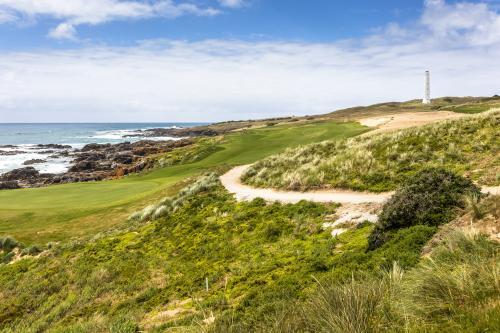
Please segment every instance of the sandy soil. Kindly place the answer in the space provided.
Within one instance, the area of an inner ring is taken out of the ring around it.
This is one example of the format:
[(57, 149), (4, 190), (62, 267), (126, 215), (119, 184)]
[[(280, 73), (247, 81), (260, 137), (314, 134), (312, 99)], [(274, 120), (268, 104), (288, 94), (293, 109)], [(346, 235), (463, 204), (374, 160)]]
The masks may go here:
[(262, 198), (268, 201), (277, 201), (285, 203), (296, 203), (302, 200), (318, 202), (326, 202), (349, 203), (359, 204), (364, 203), (384, 203), (393, 193), (379, 193), (381, 194), (338, 190), (329, 190), (302, 192), (288, 191), (283, 191), (272, 189), (255, 188), (241, 183), (240, 177), (249, 166), (248, 164), (243, 166), (235, 167), (220, 178), (223, 185), (229, 192), (235, 194), (238, 201), (250, 201), (256, 198)]
[(461, 118), (470, 115), (446, 111), (434, 111), (432, 112), (416, 112), (396, 114), (387, 116), (364, 118), (358, 120), (362, 125), (370, 127), (378, 127), (378, 128), (363, 135), (370, 135), (407, 128), (416, 126), (420, 126), (438, 121)]
[[(283, 191), (274, 189), (262, 188), (255, 188), (241, 183), (240, 177), (250, 165), (242, 165), (234, 168), (219, 178), (222, 184), (230, 193), (234, 194), (238, 201), (250, 201), (256, 198), (261, 198), (267, 201), (278, 201), (284, 203), (296, 203), (302, 200), (317, 202), (334, 202), (344, 204), (383, 203), (389, 199), (393, 194), (393, 192), (378, 193), (347, 191), (349, 190), (340, 190), (330, 189), (326, 190), (302, 192), (290, 191)], [(484, 187), (482, 193), (500, 194), (500, 187)]]

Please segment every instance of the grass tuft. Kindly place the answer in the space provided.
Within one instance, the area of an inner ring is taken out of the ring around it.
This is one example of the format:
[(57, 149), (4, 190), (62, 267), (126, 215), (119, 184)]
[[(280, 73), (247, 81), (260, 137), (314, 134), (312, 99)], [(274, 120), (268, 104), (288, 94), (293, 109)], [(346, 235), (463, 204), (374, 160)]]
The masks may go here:
[(306, 190), (331, 187), (358, 190), (367, 190), (378, 192), (392, 190), (402, 184), (405, 180), (424, 168), (433, 167), (445, 168), (461, 175), (465, 175), (484, 185), (499, 185), (500, 163), (500, 110), (493, 110), (482, 114), (399, 131), (394, 133), (382, 134), (365, 137), (357, 137), (341, 141), (327, 141), (289, 149), (280, 154), (271, 156), (258, 162), (248, 169), (242, 178), (245, 183), (260, 187), (269, 187), (296, 190)]

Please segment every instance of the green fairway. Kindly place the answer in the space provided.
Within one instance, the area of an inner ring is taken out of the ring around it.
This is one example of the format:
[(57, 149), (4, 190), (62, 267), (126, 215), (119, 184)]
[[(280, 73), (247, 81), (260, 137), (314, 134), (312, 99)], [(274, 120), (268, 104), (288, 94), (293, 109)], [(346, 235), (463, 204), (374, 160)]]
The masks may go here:
[(25, 243), (42, 243), (62, 240), (75, 236), (83, 236), (105, 230), (111, 226), (124, 222), (126, 217), (131, 212), (162, 196), (176, 191), (178, 187), (174, 185), (209, 168), (224, 165), (234, 165), (251, 163), (292, 146), (330, 139), (339, 139), (357, 135), (368, 130), (356, 123), (315, 122), (313, 123), (284, 125), (250, 130), (226, 135), (220, 150), (198, 162), (162, 168), (147, 173), (129, 176), (119, 180), (88, 183), (67, 184), (35, 189), (25, 189), (0, 192), (0, 235), (11, 235)]

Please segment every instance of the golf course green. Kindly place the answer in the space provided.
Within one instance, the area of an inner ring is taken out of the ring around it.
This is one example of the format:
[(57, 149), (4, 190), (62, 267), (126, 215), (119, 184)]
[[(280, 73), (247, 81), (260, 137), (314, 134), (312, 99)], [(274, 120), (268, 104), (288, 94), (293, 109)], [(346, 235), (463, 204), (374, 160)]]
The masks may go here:
[(42, 188), (0, 191), (0, 236), (10, 235), (27, 244), (41, 244), (94, 234), (126, 221), (127, 216), (132, 212), (163, 196), (174, 193), (183, 185), (183, 181), (210, 168), (251, 163), (270, 155), (280, 152), (289, 147), (326, 140), (347, 138), (364, 132), (368, 129), (354, 122), (315, 121), (300, 124), (294, 123), (235, 132), (225, 136), (218, 150), (204, 159), (193, 163), (171, 166), (125, 177), (121, 179), (90, 183), (77, 183), (51, 186)]

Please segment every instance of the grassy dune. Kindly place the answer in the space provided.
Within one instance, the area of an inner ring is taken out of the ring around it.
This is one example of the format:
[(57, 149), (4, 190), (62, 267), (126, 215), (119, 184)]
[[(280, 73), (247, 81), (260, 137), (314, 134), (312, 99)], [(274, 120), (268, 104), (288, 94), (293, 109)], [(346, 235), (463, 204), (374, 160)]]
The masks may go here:
[(143, 174), (133, 175), (117, 180), (91, 183), (66, 184), (43, 188), (6, 191), (0, 191), (0, 235), (11, 235), (26, 243), (41, 243), (64, 240), (70, 237), (77, 236), (91, 235), (123, 222), (130, 213), (165, 195), (176, 191), (188, 177), (194, 176), (207, 169), (225, 165), (251, 163), (272, 154), (278, 153), (288, 147), (330, 139), (341, 139), (365, 132), (365, 128), (356, 123), (339, 123), (331, 122), (313, 122), (301, 125), (293, 124), (283, 125), (228, 134), (217, 146), (213, 153), (196, 162), (165, 167)]
[[(166, 167), (114, 181), (88, 184), (71, 184), (38, 189), (0, 192), (0, 234), (12, 234), (25, 243), (65, 239), (75, 236), (87, 236), (41, 247), (42, 253), (34, 257), (12, 241), (0, 240), (0, 263), (0, 284), (0, 332), (92, 333), (97, 332), (400, 332), (491, 332), (500, 330), (499, 285), (499, 244), (482, 235), (451, 232), (445, 228), (414, 217), (404, 218), (405, 224), (392, 231), (391, 237), (372, 250), (368, 249), (368, 238), (376, 227), (366, 221), (335, 237), (323, 227), (323, 222), (332, 220), (337, 205), (306, 202), (292, 204), (267, 203), (260, 199), (249, 202), (238, 202), (222, 187), (214, 174), (199, 178), (199, 174), (233, 164), (251, 163), (293, 147), (280, 155), (287, 159), (268, 158), (258, 164), (276, 160), (286, 173), (285, 163), (293, 169), (305, 162), (312, 176), (317, 171), (311, 157), (319, 163), (341, 157), (358, 178), (371, 174), (363, 168), (388, 160), (401, 172), (388, 175), (386, 187), (396, 186), (424, 166), (436, 163), (483, 180), (498, 182), (490, 170), (498, 170), (498, 113), (489, 113), (466, 121), (445, 123), (388, 135), (346, 139), (367, 130), (354, 123), (317, 122), (305, 124), (279, 125), (230, 134), (200, 157), (197, 149), (165, 158)], [(498, 196), (479, 197), (460, 208), (445, 198), (439, 204), (459, 218), (448, 225), (480, 225), (487, 231), (499, 217)], [(423, 205), (414, 211), (434, 212), (432, 205)], [(294, 147), (324, 140), (329, 141), (298, 148)], [(372, 187), (380, 189), (380, 178)], [(424, 250), (431, 258), (421, 258)], [(372, 161), (363, 159), (370, 152)], [(416, 155), (407, 154), (410, 146)]]
[[(433, 261), (420, 261), (421, 250), (438, 228), (431, 226), (419, 225), (399, 230), (390, 241), (373, 251), (366, 251), (367, 238), (374, 226), (367, 222), (335, 238), (321, 227), (326, 217), (336, 210), (336, 206), (304, 202), (292, 205), (267, 204), (262, 200), (238, 203), (218, 183), (216, 178), (189, 188), (168, 214), (148, 223), (131, 221), (128, 226), (97, 235), (93, 239), (67, 242), (52, 247), (37, 258), (28, 257), (8, 265), (0, 265), (0, 332), (122, 332), (351, 332), (418, 331), (422, 324), (431, 331), (442, 329), (453, 331), (483, 330), (498, 328), (498, 309), (495, 304), (500, 292), (497, 281), (499, 245), (481, 236), (469, 238), (459, 235), (433, 252)], [(388, 275), (395, 260), (399, 264)], [(206, 291), (206, 278), (210, 287)]]
[(498, 185), (500, 181), (500, 110), (469, 117), (405, 130), (394, 133), (354, 138), (342, 141), (326, 141), (287, 150), (280, 154), (269, 157), (258, 162), (243, 175), (244, 182), (256, 186), (302, 190), (332, 187), (360, 190), (380, 191), (393, 190), (406, 179), (425, 167), (442, 167), (470, 177), (482, 185)]

